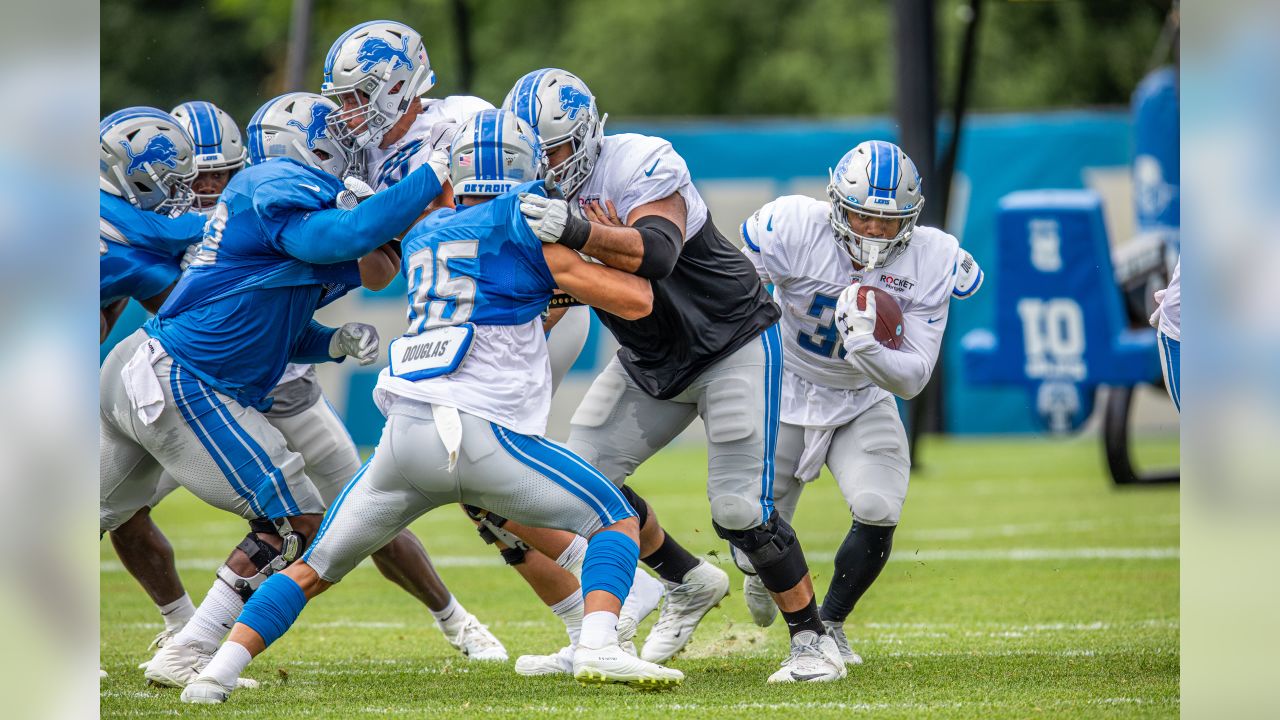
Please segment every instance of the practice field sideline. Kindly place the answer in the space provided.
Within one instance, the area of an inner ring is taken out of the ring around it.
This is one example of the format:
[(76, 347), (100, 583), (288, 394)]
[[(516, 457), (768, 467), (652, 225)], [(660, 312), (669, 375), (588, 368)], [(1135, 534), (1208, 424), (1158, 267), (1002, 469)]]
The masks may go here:
[[(684, 687), (653, 695), (618, 687), (582, 688), (569, 678), (522, 678), (506, 665), (470, 664), (446, 643), (423, 606), (380, 576), (369, 561), (308, 607), (293, 630), (248, 668), (262, 688), (238, 691), (224, 707), (183, 706), (176, 690), (147, 688), (136, 665), (147, 658), (146, 645), (161, 626), (154, 605), (121, 567), (108, 541), (101, 542), (101, 664), (111, 675), (102, 682), (102, 717), (366, 718), (455, 716), (504, 718), (677, 716), (683, 718), (763, 716), (834, 717), (1172, 717), (1178, 714), (1179, 622), (1178, 489), (1117, 489), (1106, 479), (1100, 447), (1093, 437), (1069, 441), (931, 440), (924, 446), (895, 543), (892, 561), (846, 625), (851, 642), (867, 661), (841, 683), (769, 687), (763, 681), (788, 652), (785, 628), (753, 626), (741, 598), (741, 578), (711, 527), (705, 492), (705, 450), (673, 446), (646, 464), (633, 480), (667, 525), (693, 552), (714, 554), (732, 577), (732, 595), (706, 618), (687, 651), (670, 663), (688, 674)], [(459, 600), (497, 634), (512, 655), (552, 652), (566, 641), (562, 625), (480, 540), (461, 511), (442, 508), (413, 525)], [(188, 592), (198, 601), (213, 582), (213, 569), (245, 532), (244, 523), (179, 491), (159, 506), (154, 517), (173, 543)], [(850, 525), (847, 510), (828, 473), (804, 491), (795, 524), (811, 562), (821, 599), (835, 550)], [(1138, 456), (1146, 464), (1175, 465), (1179, 459), (1176, 439), (1142, 442)]]

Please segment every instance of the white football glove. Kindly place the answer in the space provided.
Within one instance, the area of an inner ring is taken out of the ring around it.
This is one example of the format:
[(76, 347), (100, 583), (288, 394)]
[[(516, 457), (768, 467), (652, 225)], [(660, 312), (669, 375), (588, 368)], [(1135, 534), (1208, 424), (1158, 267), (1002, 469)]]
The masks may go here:
[(355, 209), (359, 203), (374, 195), (374, 191), (369, 185), (359, 178), (354, 176), (349, 176), (344, 179), (345, 189), (339, 192), (336, 198), (336, 204), (337, 208), (348, 211)]
[(372, 364), (378, 358), (379, 342), (379, 337), (375, 327), (364, 323), (353, 322), (342, 325), (332, 336), (329, 347), (329, 355), (336, 359), (345, 356), (352, 356), (362, 365)]
[(569, 221), (569, 210), (567, 202), (562, 199), (553, 199), (531, 193), (520, 193), (520, 210), (531, 230), (543, 243), (556, 243), (561, 239)]
[(431, 167), (435, 174), (439, 183), (443, 187), (444, 183), (450, 179), (450, 154), (448, 146), (433, 148), (428, 157), (427, 164)]
[(876, 306), (875, 291), (869, 290), (866, 295), (866, 307), (862, 310), (857, 309), (857, 297), (861, 284), (856, 282), (843, 291), (837, 300), (835, 311), (835, 325), (843, 340), (846, 350), (863, 342), (864, 338), (874, 339), (874, 331), (876, 320)]
[(198, 241), (187, 246), (183, 256), (180, 261), (180, 271), (185, 271), (195, 260), (201, 248), (202, 242)]

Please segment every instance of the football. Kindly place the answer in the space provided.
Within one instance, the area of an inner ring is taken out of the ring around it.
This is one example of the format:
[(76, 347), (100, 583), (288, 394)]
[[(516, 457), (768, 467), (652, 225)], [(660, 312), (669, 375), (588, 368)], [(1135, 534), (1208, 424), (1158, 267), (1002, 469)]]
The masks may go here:
[[(882, 290), (876, 290), (875, 297), (877, 318), (874, 330), (874, 338), (886, 347), (895, 350), (899, 349), (904, 339), (904, 320), (902, 310), (891, 294)], [(866, 310), (866, 294), (873, 289), (863, 284), (859, 289), (857, 299), (857, 305), (860, 310)]]

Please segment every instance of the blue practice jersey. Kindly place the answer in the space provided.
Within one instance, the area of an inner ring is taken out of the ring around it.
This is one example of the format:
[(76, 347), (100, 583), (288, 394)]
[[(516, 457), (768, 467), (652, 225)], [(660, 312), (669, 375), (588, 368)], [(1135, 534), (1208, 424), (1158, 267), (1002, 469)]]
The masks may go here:
[(433, 327), (470, 322), (477, 325), (522, 325), (538, 317), (546, 308), (556, 284), (546, 264), (541, 242), (531, 231), (519, 210), (519, 192), (545, 194), (541, 180), (520, 186), (503, 195), (479, 205), (438, 210), (416, 225), (403, 239), (402, 272), (409, 284), (409, 326), (406, 334), (416, 334)]
[(170, 287), (180, 276), (179, 263), (187, 247), (201, 239), (205, 218), (191, 214), (173, 218), (137, 208), (122, 198), (100, 190), (100, 240), (108, 251), (100, 256), (100, 306), (105, 307), (123, 298), (133, 298), (140, 301), (154, 297)]
[(338, 178), (288, 159), (278, 158), (242, 169), (228, 184), (210, 221), (200, 253), (157, 314), (144, 326), (186, 370), (244, 405), (266, 409), (266, 395), (278, 381), (289, 361), (314, 362), (329, 360), (327, 342), (333, 331), (311, 321), (314, 311), (360, 284), (358, 264), (353, 260), (318, 265), (298, 259), (287, 251), (282, 235), (310, 213), (333, 208), (336, 196), (343, 186)]

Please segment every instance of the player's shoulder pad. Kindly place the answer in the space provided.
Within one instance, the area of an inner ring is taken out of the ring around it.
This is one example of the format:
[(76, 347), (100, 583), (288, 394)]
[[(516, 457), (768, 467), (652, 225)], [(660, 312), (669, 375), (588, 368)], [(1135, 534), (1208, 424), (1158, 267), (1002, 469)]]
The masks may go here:
[(660, 173), (667, 174), (673, 172), (687, 174), (687, 170), (684, 160), (675, 150), (669, 141), (662, 138), (632, 133), (624, 133), (606, 137), (606, 143), (613, 145), (610, 149), (620, 163), (630, 170), (627, 174), (637, 179), (654, 178)]
[(287, 209), (295, 209), (312, 211), (334, 207), (337, 194), (342, 188), (342, 183), (337, 178), (288, 158), (273, 158), (265, 162), (247, 168), (236, 176), (246, 174), (245, 180), (252, 184), (250, 189), (254, 207), (260, 211), (277, 211)]

